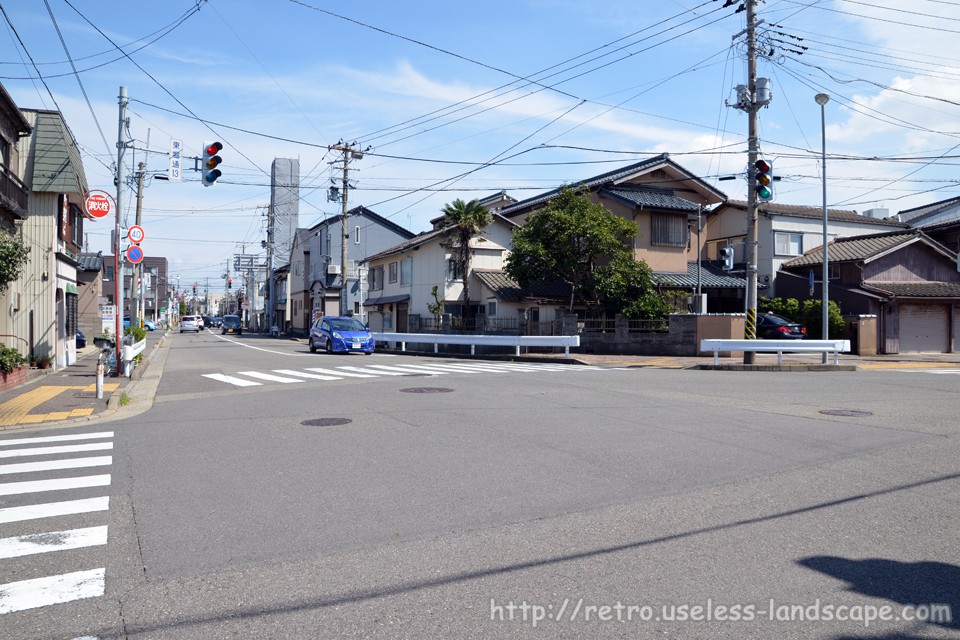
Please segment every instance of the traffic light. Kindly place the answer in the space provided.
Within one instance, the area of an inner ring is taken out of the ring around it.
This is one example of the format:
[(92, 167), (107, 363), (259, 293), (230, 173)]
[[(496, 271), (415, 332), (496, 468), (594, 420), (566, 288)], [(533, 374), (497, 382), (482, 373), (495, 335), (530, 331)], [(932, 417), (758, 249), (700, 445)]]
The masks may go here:
[(209, 143), (204, 146), (202, 162), (202, 182), (205, 187), (210, 186), (222, 175), (221, 171), (216, 167), (222, 162), (222, 158), (217, 154), (222, 150), (223, 146), (218, 140), (217, 142)]
[(228, 289), (232, 289), (232, 278), (228, 278), (227, 282), (228, 286)]
[(193, 294), (196, 295), (197, 290), (197, 286), (196, 282), (193, 286)]
[(733, 269), (734, 259), (734, 251), (733, 247), (727, 246), (722, 248), (721, 247), (722, 268), (727, 271), (731, 271)]
[(774, 178), (772, 161), (768, 161), (763, 159), (758, 159), (755, 164), (754, 186), (758, 202), (768, 202), (772, 200), (774, 196), (773, 187)]

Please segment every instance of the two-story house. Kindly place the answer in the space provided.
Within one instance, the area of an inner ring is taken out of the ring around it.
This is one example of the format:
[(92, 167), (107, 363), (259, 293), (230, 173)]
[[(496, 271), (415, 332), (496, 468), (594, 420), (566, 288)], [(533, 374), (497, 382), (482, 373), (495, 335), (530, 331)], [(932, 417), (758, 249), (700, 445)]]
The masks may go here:
[[(0, 84), (0, 233), (12, 234), (22, 243), (21, 224), (28, 216), (28, 203), (29, 191), (22, 181), (22, 166), (20, 162), (18, 142), (21, 138), (30, 134), (32, 128), (4, 88)], [(5, 345), (19, 350), (23, 356), (29, 355), (30, 347), (25, 336), (21, 336), (15, 332), (14, 315), (20, 311), (24, 304), (23, 291), (18, 282), (11, 282), (0, 298), (0, 334)]]
[(33, 132), (18, 141), (19, 160), (24, 183), (30, 191), (28, 215), (22, 226), (24, 238), (32, 247), (29, 264), (17, 287), (25, 302), (14, 316), (14, 334), (27, 338), (33, 358), (50, 358), (58, 366), (66, 366), (76, 361), (75, 335), (78, 327), (78, 306), (77, 265), (83, 242), (83, 198), (88, 189), (79, 150), (74, 137), (60, 113), (56, 111), (21, 109)]
[[(290, 252), (284, 327), (296, 335), (306, 335), (315, 318), (325, 315), (341, 315), (349, 311), (365, 321), (363, 304), (368, 286), (368, 274), (362, 264), (365, 258), (414, 237), (412, 232), (367, 208), (360, 206), (349, 211), (347, 219), (347, 274), (342, 274), (343, 225), (341, 216), (331, 216), (311, 227), (297, 229)], [(345, 297), (342, 288), (345, 281), (347, 289)]]

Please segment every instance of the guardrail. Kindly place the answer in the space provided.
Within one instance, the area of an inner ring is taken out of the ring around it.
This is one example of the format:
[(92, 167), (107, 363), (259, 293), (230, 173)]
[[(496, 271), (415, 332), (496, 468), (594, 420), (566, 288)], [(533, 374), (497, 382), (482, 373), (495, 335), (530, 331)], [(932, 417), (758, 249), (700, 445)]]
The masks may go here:
[(132, 345), (123, 345), (121, 348), (122, 371), (124, 376), (130, 377), (132, 370), (132, 363), (135, 357), (144, 351), (146, 346), (146, 339), (143, 340)]
[(834, 354), (834, 364), (839, 365), (839, 352), (850, 352), (850, 340), (746, 340), (724, 339), (701, 339), (700, 351), (713, 351), (715, 367), (719, 364), (719, 351), (776, 352), (778, 356), (778, 365), (782, 365), (782, 352), (796, 352), (807, 353), (814, 352)]
[(475, 345), (496, 346), (515, 346), (515, 355), (520, 356), (520, 347), (564, 347), (565, 356), (569, 358), (570, 354), (570, 347), (580, 347), (580, 335), (566, 336), (522, 336), (500, 335), (442, 334), (395, 333), (373, 332), (372, 337), (377, 341), (399, 342), (401, 346), (401, 351), (406, 351), (406, 343), (425, 344), (432, 344), (437, 354), (439, 344), (471, 345), (471, 355), (475, 355)]

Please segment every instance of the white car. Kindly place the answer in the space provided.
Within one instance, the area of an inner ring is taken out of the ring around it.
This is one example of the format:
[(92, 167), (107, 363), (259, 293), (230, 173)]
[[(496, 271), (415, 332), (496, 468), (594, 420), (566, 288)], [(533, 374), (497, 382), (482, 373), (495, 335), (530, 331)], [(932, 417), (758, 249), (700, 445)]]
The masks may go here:
[(198, 333), (204, 328), (200, 316), (194, 315), (187, 316), (182, 316), (179, 327), (180, 333), (187, 331), (194, 331)]

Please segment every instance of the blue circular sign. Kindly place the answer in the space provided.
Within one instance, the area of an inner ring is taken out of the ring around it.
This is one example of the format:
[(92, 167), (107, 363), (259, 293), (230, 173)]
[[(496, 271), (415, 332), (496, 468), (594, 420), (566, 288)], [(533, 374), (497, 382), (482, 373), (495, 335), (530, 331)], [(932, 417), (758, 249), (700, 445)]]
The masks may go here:
[(132, 245), (134, 246), (129, 247), (126, 254), (128, 261), (134, 264), (140, 263), (143, 260), (144, 256), (143, 250), (137, 245)]

